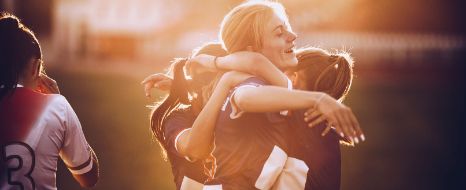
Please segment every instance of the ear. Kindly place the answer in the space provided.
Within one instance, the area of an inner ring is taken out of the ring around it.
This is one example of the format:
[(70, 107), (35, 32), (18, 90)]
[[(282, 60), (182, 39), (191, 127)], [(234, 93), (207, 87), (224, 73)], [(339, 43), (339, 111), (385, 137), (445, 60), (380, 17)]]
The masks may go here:
[(31, 75), (34, 79), (35, 78), (39, 76), (40, 68), (39, 70), (40, 64), (40, 60), (38, 59), (31, 59), (30, 63), (31, 67)]

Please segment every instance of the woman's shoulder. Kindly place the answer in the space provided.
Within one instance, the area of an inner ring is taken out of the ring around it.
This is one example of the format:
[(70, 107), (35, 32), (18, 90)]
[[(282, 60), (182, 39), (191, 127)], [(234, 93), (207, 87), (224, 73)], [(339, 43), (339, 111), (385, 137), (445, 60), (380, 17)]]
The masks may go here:
[(71, 106), (65, 96), (64, 96), (60, 94), (44, 94), (45, 98), (46, 96), (50, 103), (51, 104), (56, 105), (60, 105), (65, 107), (70, 106)]

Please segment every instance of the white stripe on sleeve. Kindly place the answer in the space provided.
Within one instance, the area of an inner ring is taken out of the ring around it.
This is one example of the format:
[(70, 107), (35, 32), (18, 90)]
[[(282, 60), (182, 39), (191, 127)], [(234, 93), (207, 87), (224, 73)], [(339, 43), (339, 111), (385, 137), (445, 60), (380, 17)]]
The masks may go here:
[(237, 87), (232, 93), (229, 99), (230, 101), (232, 111), (231, 112), (230, 117), (231, 119), (235, 119), (241, 117), (241, 115), (245, 112), (239, 108), (234, 100), (234, 97), (238, 90), (245, 88), (251, 88), (251, 87), (255, 88), (258, 86), (253, 85), (249, 84), (251, 85), (245, 85)]
[(93, 165), (93, 161), (91, 160), (88, 165), (81, 169), (77, 170), (75, 170), (68, 168), (72, 174), (79, 175), (84, 174), (88, 172), (92, 169)]
[[(175, 149), (178, 153), (179, 151), (178, 152), (178, 147), (177, 143), (179, 139), (179, 138), (181, 135), (182, 134), (192, 128), (188, 128), (183, 130), (176, 136), (176, 137), (174, 141), (175, 145), (174, 143)], [(188, 161), (190, 162), (194, 162), (196, 161), (195, 159), (191, 159), (191, 158), (187, 156), (183, 157)]]

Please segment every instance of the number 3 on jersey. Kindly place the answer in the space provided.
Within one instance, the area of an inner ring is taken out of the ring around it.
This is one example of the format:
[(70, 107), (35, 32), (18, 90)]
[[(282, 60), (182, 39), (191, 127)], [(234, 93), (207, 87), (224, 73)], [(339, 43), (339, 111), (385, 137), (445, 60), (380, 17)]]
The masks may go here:
[[(2, 167), (5, 166), (5, 171), (1, 171), (6, 173), (6, 184), (0, 184), (1, 186), (6, 185), (15, 186), (21, 190), (30, 189), (35, 189), (35, 185), (34, 180), (31, 176), (34, 168), (35, 162), (35, 155), (33, 149), (29, 145), (22, 142), (14, 142), (2, 146)], [(5, 175), (4, 173), (0, 175)]]

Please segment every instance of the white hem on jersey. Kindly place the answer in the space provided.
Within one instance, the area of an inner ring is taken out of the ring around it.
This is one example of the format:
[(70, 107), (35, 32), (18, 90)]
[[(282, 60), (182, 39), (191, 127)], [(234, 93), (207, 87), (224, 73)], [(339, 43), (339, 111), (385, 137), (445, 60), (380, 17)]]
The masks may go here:
[(281, 173), (286, 163), (288, 156), (285, 151), (283, 151), (280, 147), (276, 146), (274, 146), (274, 147), (268, 158), (264, 164), (264, 165), (258, 178), (255, 183), (255, 187), (259, 189), (270, 189), (273, 185)]
[(204, 186), (203, 190), (222, 190), (223, 189), (222, 185), (204, 185)]
[(276, 181), (272, 188), (272, 190), (288, 189), (305, 189), (305, 186), (309, 169), (305, 162), (296, 158), (288, 157), (288, 158), (284, 167), (280, 175)]
[(238, 106), (236, 104), (234, 100), (234, 97), (238, 90), (246, 87), (251, 88), (251, 87), (255, 88), (258, 86), (252, 85), (244, 85), (240, 86), (235, 89), (234, 90), (231, 95), (230, 98), (227, 99), (227, 101), (229, 100), (231, 105), (231, 109), (232, 109), (230, 116), (231, 119), (236, 119), (240, 117), (245, 112), (241, 110), (240, 110)]
[(186, 176), (184, 176), (180, 187), (180, 190), (203, 190), (204, 186), (203, 184), (196, 181)]

